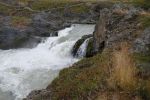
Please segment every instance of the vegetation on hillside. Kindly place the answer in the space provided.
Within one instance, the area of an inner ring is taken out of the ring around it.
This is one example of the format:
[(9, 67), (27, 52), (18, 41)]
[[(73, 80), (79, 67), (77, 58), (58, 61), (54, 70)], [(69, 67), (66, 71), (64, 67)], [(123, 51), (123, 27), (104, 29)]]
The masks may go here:
[(143, 8), (148, 9), (150, 8), (150, 0), (132, 0), (132, 1), (134, 4), (135, 5)]
[(0, 13), (3, 14), (8, 14), (9, 15), (13, 10), (13, 8), (0, 4)]
[(55, 100), (63, 99), (67, 100), (71, 100), (69, 99), (72, 98), (72, 100), (81, 100), (89, 98), (94, 99), (101, 100), (106, 100), (110, 99), (111, 100), (115, 95), (117, 100), (132, 100), (130, 99), (137, 100), (149, 100), (150, 98), (150, 78), (143, 78), (142, 74), (139, 75), (140, 71), (138, 67), (136, 65), (136, 59), (134, 59), (133, 55), (128, 51), (129, 47), (126, 43), (124, 43), (119, 47), (120, 49), (112, 51), (108, 50), (104, 50), (103, 54), (98, 54), (95, 56), (91, 58), (86, 58), (73, 65), (72, 67), (64, 69), (60, 72), (59, 77), (56, 78), (49, 87), (52, 91), (52, 98)]
[(150, 27), (150, 15), (144, 15), (146, 16), (141, 16), (140, 19), (141, 22), (143, 27), (145, 28)]

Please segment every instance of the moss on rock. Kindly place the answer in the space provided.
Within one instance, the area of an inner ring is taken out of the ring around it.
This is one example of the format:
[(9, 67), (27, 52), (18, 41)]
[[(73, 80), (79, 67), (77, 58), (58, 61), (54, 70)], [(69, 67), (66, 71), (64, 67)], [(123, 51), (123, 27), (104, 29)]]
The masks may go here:
[[(72, 53), (73, 57), (74, 55), (75, 57), (78, 50), (84, 41), (92, 36), (93, 35), (86, 35), (84, 36), (76, 42), (74, 46), (73, 45)], [(88, 47), (89, 52), (88, 55), (90, 52), (91, 46), (89, 44)]]
[(92, 57), (94, 55), (93, 52), (93, 38), (89, 38), (91, 39), (89, 40), (86, 52), (86, 57)]
[(85, 40), (85, 39), (82, 38), (78, 40), (73, 47), (72, 51), (72, 55), (75, 57), (77, 52), (79, 48)]

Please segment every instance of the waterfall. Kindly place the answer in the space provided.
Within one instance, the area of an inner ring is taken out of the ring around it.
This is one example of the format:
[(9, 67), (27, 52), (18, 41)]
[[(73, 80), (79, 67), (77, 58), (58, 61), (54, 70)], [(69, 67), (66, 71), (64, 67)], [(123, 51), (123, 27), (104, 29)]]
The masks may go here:
[[(74, 63), (80, 59), (74, 58), (73, 58), (71, 54), (71, 50), (76, 41), (84, 35), (91, 34), (94, 30), (94, 25), (81, 25), (75, 24), (68, 28), (59, 31), (58, 33), (58, 37), (50, 37), (45, 40), (36, 47), (31, 49), (21, 48), (23, 49), (20, 49), (0, 50), (0, 100), (20, 100), (25, 97), (33, 90), (42, 89), (42, 88), (46, 88), (49, 83), (56, 77), (61, 69), (71, 66)], [(81, 48), (82, 49), (78, 52), (82, 55), (84, 55), (86, 45), (87, 45), (88, 40), (87, 39)]]
[(82, 58), (86, 56), (86, 54), (87, 50), (86, 52), (87, 48), (90, 38), (89, 38), (85, 40), (81, 45), (78, 50), (76, 54), (77, 57)]

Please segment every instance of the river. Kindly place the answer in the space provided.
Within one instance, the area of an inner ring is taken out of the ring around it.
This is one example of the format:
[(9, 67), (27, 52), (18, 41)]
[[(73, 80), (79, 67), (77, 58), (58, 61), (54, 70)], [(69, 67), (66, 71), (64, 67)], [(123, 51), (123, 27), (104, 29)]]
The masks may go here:
[(80, 59), (74, 58), (72, 57), (71, 52), (72, 48), (76, 41), (84, 35), (88, 34), (92, 34), (94, 30), (95, 25), (88, 25), (74, 24), (72, 26), (59, 31), (57, 37), (49, 37), (44, 40), (34, 48), (29, 49), (25, 48), (17, 49), (4, 50), (0, 50), (0, 100), (20, 100), (25, 97), (33, 90), (41, 89), (46, 87), (56, 76), (58, 76), (60, 70), (67, 67), (71, 66), (74, 63)]

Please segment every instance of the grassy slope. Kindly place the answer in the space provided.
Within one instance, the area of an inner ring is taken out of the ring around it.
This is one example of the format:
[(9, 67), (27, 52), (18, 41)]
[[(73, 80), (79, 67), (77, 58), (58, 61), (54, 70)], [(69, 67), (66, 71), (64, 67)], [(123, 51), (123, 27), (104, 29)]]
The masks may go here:
[(102, 100), (106, 100), (110, 99), (111, 100), (115, 96), (117, 96), (118, 100), (131, 100), (131, 99), (135, 100), (135, 98), (138, 98), (138, 100), (149, 100), (150, 98), (150, 78), (144, 79), (141, 78), (143, 77), (138, 75), (139, 71), (139, 70), (135, 65), (134, 59), (133, 58), (131, 54), (130, 55), (128, 51), (124, 46), (122, 50), (113, 52), (106, 50), (101, 54), (97, 54), (97, 55), (91, 58), (86, 58), (73, 65), (72, 67), (64, 69), (60, 72), (59, 77), (56, 78), (49, 87), (52, 91), (52, 96), (53, 100), (61, 100), (62, 98), (66, 100), (71, 100), (69, 99), (76, 100), (85, 100), (89, 98), (93, 99)]
[(96, 56), (91, 58), (84, 59), (80, 61), (76, 64), (73, 66), (69, 68), (67, 68), (61, 71), (59, 77), (54, 80), (50, 87), (52, 87), (53, 95), (53, 99), (56, 100), (63, 98), (66, 100), (72, 99), (73, 100), (79, 100), (87, 98), (87, 96), (89, 96), (95, 92), (96, 92), (97, 89), (102, 88), (100, 89), (105, 89), (106, 81), (105, 79), (108, 77), (107, 73), (108, 67), (107, 69), (107, 64), (109, 64), (109, 62), (107, 63), (108, 54), (104, 54), (100, 55), (100, 54)]

